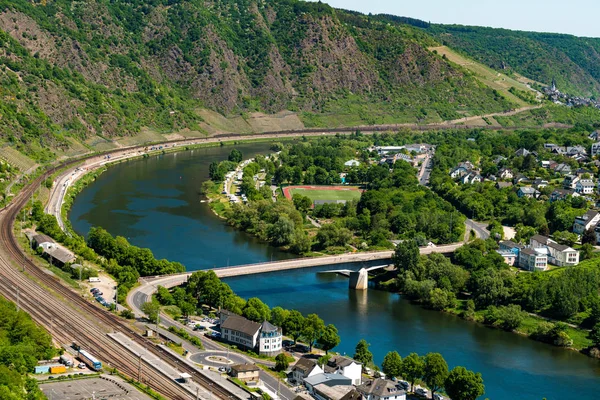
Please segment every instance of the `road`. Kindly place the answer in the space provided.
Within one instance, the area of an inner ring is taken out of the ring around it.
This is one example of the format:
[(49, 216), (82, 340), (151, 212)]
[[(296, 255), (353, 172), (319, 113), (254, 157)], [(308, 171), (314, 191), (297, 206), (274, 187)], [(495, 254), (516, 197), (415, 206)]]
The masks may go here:
[[(189, 351), (190, 355), (189, 358), (192, 362), (213, 367), (231, 366), (237, 364), (250, 364), (259, 363), (271, 367), (274, 363), (263, 360), (259, 360), (231, 351), (217, 342), (207, 338), (203, 334), (173, 320), (166, 315), (161, 315), (161, 319), (160, 324), (167, 327), (174, 326), (181, 329), (185, 329), (187, 333), (200, 339), (205, 347), (206, 351), (199, 351), (197, 347), (162, 328), (159, 329), (161, 334), (166, 337), (175, 342), (181, 342), (184, 349)], [(295, 397), (295, 393), (283, 383), (279, 383), (277, 378), (262, 369), (260, 372), (260, 378), (263, 383), (271, 392), (275, 394), (279, 392), (280, 398), (286, 400), (293, 400)], [(210, 357), (224, 357), (230, 362), (222, 362), (210, 360)], [(148, 326), (154, 329), (154, 324)]]

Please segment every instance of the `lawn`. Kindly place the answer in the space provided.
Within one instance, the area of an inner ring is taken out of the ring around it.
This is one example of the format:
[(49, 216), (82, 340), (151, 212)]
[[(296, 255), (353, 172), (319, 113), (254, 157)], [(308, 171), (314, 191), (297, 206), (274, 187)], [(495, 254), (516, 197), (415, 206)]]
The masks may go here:
[[(305, 187), (290, 187), (283, 190), (289, 193), (290, 198), (295, 194), (299, 194), (308, 197), (313, 201), (322, 200), (332, 201), (341, 200), (349, 201), (354, 200), (359, 200), (361, 196), (361, 191), (355, 187), (333, 187), (330, 189), (317, 187), (313, 188)], [(286, 198), (288, 195), (286, 192)]]

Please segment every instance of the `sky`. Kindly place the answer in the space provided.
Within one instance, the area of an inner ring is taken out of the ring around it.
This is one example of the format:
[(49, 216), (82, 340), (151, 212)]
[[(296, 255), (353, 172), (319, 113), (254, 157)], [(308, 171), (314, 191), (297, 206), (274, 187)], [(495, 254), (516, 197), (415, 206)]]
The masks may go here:
[(505, 0), (501, 1), (491, 0), (356, 0), (325, 0), (324, 2), (336, 8), (340, 8), (375, 14), (384, 13), (415, 18), (434, 23), (455, 24), (485, 26), (529, 31), (567, 33), (579, 36), (600, 37), (600, 25), (598, 18), (600, 11), (600, 0)]

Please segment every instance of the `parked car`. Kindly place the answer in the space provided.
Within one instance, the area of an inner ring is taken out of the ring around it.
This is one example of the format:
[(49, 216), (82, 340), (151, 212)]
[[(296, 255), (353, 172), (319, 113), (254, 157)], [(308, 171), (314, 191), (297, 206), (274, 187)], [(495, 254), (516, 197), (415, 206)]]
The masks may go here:
[(100, 289), (94, 288), (93, 288), (89, 290), (91, 291), (89, 292), (93, 293), (99, 290)]
[(434, 399), (435, 400), (444, 400), (444, 398), (441, 394), (437, 393), (435, 393), (433, 397)]
[(427, 396), (428, 394), (428, 390), (420, 387), (415, 390), (416, 395), (417, 394), (423, 396)]
[(83, 363), (79, 363), (78, 366), (79, 369), (85, 369), (86, 367), (86, 365), (82, 362)]
[(399, 380), (398, 383), (399, 385), (403, 387), (404, 390), (408, 390), (409, 386), (409, 382), (403, 380)]

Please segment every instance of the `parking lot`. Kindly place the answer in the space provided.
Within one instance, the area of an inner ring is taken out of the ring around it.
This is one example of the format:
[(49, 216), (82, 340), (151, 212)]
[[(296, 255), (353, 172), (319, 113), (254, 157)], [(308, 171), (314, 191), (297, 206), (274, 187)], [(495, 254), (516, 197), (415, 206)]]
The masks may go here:
[(99, 400), (103, 399), (142, 400), (151, 400), (150, 397), (140, 392), (136, 389), (119, 378), (114, 376), (105, 376), (106, 379), (100, 378), (92, 378), (67, 381), (60, 381), (40, 382), (40, 388), (49, 400), (77, 400), (90, 399), (94, 398)]
[(88, 291), (92, 288), (98, 288), (102, 292), (102, 296), (106, 302), (110, 303), (114, 303), (115, 290), (114, 289), (116, 282), (110, 278), (101, 274), (99, 278), (101, 282), (90, 282), (86, 284), (88, 293), (92, 294)]

